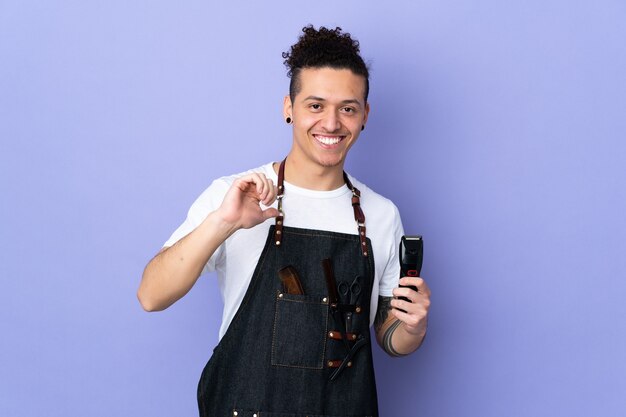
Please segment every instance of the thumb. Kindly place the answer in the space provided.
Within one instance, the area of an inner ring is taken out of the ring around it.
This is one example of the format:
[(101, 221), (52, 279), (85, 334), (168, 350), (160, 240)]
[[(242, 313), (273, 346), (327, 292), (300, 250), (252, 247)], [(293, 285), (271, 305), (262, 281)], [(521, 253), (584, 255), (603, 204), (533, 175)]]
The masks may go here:
[(264, 220), (266, 220), (273, 217), (277, 217), (280, 213), (279, 212), (276, 208), (268, 208), (262, 212)]

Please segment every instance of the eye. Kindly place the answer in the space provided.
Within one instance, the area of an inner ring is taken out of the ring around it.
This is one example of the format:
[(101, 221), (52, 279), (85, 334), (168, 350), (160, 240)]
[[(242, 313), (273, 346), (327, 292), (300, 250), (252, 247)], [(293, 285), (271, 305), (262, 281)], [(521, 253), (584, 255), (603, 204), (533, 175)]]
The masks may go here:
[(309, 108), (316, 111), (319, 110), (321, 110), (322, 106), (318, 103), (313, 103), (309, 105)]
[(350, 107), (345, 107), (341, 110), (343, 110), (343, 112), (350, 114), (354, 113), (357, 111), (354, 108)]

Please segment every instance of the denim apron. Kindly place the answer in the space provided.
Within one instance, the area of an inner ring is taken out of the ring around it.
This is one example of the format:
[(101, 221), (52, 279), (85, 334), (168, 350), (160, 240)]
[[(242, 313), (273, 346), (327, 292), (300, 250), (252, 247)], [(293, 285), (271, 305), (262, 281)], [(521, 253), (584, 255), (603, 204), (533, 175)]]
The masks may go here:
[[(198, 403), (201, 417), (311, 417), (348, 416), (355, 417), (378, 416), (377, 399), (369, 330), (370, 303), (374, 274), (374, 262), (370, 240), (365, 235), (365, 219), (360, 207), (360, 193), (343, 173), (346, 183), (353, 193), (352, 200), (359, 234), (355, 235), (283, 226), (282, 198), (284, 193), (284, 160), (280, 166), (278, 180), (278, 207), (280, 214), (270, 229), (265, 245), (244, 298), (232, 321), (202, 373), (198, 388)], [(304, 294), (285, 293), (277, 272), (285, 266), (293, 266), (299, 275)]]

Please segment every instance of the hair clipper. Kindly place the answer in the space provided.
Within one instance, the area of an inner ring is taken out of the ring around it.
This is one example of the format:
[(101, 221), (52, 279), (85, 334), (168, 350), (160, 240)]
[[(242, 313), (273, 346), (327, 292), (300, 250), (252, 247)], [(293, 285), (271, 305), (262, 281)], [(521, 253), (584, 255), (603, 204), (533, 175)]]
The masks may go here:
[[(401, 238), (399, 254), (400, 266), (401, 270), (400, 274), (400, 278), (406, 276), (413, 277), (417, 277), (420, 275), (423, 261), (423, 240), (421, 235), (406, 236), (406, 235)], [(408, 287), (417, 291), (416, 286), (404, 286), (400, 285), (400, 287)], [(397, 297), (406, 301), (411, 301), (404, 297)]]

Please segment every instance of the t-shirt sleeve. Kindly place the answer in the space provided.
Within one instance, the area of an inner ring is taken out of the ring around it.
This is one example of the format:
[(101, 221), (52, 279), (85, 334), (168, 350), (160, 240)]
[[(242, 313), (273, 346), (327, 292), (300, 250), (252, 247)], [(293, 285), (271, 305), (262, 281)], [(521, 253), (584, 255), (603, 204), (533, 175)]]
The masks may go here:
[(398, 286), (398, 282), (400, 275), (399, 252), (399, 245), (401, 238), (404, 234), (404, 231), (399, 212), (396, 206), (393, 204), (393, 221), (391, 229), (390, 242), (388, 250), (388, 255), (387, 260), (379, 286), (379, 295), (382, 296), (389, 297), (393, 296), (393, 289)]
[[(217, 209), (221, 204), (229, 186), (225, 181), (220, 179), (215, 181), (197, 198), (188, 211), (187, 217), (183, 223), (175, 230), (168, 240), (164, 243), (163, 247), (168, 247), (173, 245), (191, 232), (200, 225), (209, 214)], [(216, 267), (219, 263), (223, 253), (223, 243), (213, 254), (203, 269), (202, 274), (215, 271)]]

